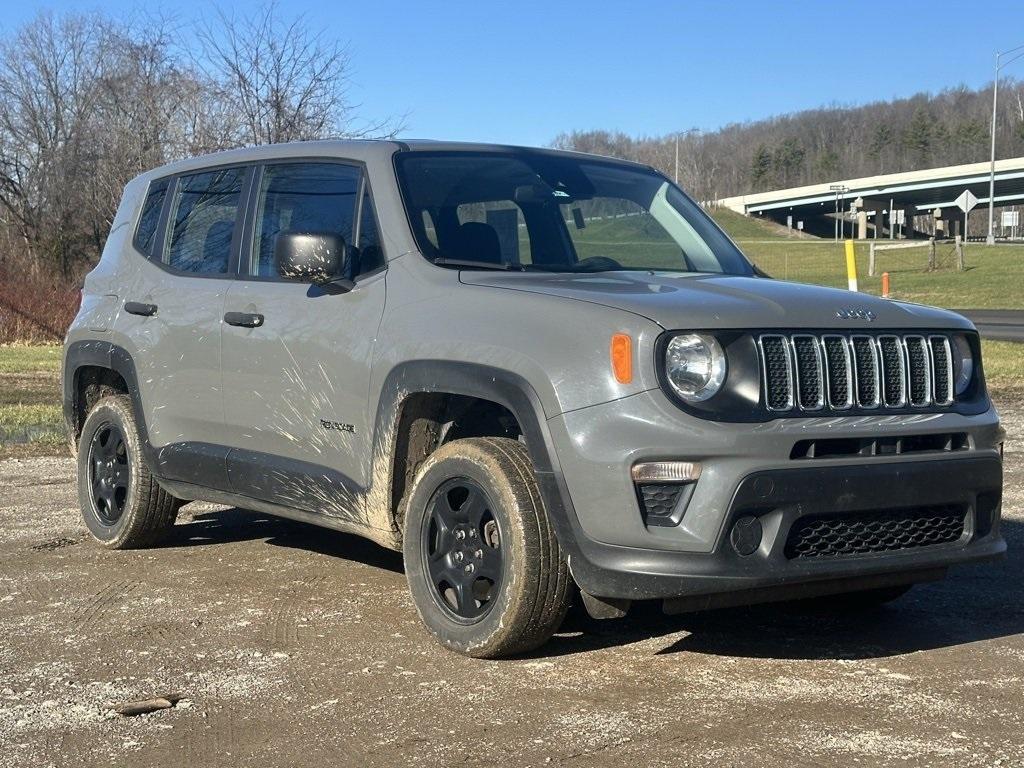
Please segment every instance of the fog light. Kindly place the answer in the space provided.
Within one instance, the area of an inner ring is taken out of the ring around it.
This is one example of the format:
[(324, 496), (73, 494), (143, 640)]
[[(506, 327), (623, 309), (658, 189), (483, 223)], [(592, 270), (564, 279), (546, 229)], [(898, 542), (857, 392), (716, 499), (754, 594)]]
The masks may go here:
[(701, 472), (701, 466), (700, 462), (676, 461), (664, 461), (662, 462), (643, 462), (632, 465), (631, 473), (633, 481), (637, 483), (680, 483), (693, 482), (699, 479)]
[(762, 524), (758, 518), (746, 515), (735, 522), (730, 535), (730, 541), (735, 551), (741, 556), (748, 556), (754, 553), (760, 546), (763, 533)]

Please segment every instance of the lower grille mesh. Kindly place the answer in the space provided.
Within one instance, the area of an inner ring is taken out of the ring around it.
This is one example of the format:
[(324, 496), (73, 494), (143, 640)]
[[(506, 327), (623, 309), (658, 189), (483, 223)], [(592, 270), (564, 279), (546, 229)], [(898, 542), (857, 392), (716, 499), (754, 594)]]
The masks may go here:
[(836, 557), (897, 551), (958, 541), (963, 535), (965, 528), (965, 508), (958, 505), (941, 505), (928, 507), (917, 507), (879, 512), (869, 512), (827, 516), (809, 516), (799, 519), (790, 530), (785, 549), (786, 557), (790, 559)]

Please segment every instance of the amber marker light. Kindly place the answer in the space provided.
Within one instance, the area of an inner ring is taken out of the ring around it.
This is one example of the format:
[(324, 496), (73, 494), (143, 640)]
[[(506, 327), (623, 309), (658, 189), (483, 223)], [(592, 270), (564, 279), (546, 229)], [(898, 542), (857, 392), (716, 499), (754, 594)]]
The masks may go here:
[(611, 337), (610, 351), (611, 365), (616, 381), (622, 384), (631, 384), (633, 377), (632, 348), (632, 339), (628, 334), (618, 333)]

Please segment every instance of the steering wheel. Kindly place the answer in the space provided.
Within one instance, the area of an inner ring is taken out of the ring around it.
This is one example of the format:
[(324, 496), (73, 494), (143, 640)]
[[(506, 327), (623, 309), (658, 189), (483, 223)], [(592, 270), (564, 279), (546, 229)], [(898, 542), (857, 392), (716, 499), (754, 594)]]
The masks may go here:
[(622, 269), (622, 265), (614, 259), (602, 256), (594, 256), (579, 261), (576, 266), (582, 271), (609, 271)]

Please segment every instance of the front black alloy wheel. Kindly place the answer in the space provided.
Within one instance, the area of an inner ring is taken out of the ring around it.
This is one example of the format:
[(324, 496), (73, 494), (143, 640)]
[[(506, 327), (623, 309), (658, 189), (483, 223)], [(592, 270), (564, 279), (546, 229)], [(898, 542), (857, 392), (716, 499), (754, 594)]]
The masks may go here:
[(89, 450), (89, 483), (92, 490), (92, 499), (97, 513), (106, 525), (115, 525), (123, 514), (128, 498), (131, 473), (124, 434), (118, 425), (111, 423), (105, 423), (94, 433)]
[(438, 605), (457, 621), (476, 622), (488, 613), (501, 587), (503, 564), (500, 529), (492, 511), (492, 505), (485, 491), (470, 478), (460, 477), (445, 482), (434, 494), (427, 507), (428, 522), (423, 528), (422, 553)]
[(523, 443), (505, 437), (462, 438), (440, 446), (422, 465), (404, 504), (404, 550), (406, 573), (414, 604), (428, 630), (445, 646), (460, 653), (481, 658), (495, 658), (527, 652), (544, 643), (559, 627), (569, 605), (571, 577), (542, 502), (533, 464)]

